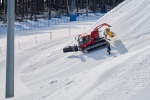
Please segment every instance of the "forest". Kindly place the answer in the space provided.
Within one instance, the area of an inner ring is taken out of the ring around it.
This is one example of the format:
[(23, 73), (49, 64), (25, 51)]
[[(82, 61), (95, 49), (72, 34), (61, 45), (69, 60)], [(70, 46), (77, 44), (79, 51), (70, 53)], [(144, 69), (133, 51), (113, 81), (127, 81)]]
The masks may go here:
[[(64, 16), (69, 16), (71, 12), (71, 4), (73, 0), (15, 0), (15, 20), (23, 21), (25, 19), (33, 20), (37, 20), (39, 18), (48, 18)], [(86, 7), (88, 7), (88, 12), (90, 13), (103, 12), (105, 7), (109, 10), (110, 10), (116, 6), (124, 0), (75, 0), (75, 10), (77, 15), (80, 14), (82, 14), (86, 12)], [(7, 0), (0, 0), (0, 21), (6, 22), (7, 18)]]

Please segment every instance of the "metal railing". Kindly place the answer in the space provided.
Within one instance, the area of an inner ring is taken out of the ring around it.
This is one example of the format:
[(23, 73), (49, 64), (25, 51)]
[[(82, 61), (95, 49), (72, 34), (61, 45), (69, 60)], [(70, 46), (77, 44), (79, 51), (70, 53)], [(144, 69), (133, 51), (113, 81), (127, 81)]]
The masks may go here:
[[(53, 18), (49, 19), (45, 18), (46, 19), (38, 19), (37, 21), (31, 20), (25, 20), (21, 22), (17, 21), (15, 23), (15, 32), (25, 31), (30, 30), (34, 30), (36, 29), (49, 27), (54, 25), (58, 25), (64, 23), (68, 23), (72, 22), (70, 20), (70, 16), (62, 16), (58, 18)], [(77, 14), (76, 21), (81, 21), (92, 20), (96, 20), (103, 16), (105, 14), (101, 13), (89, 13), (87, 17), (86, 14)], [(0, 27), (0, 34), (6, 34), (7, 30), (7, 24), (1, 24)]]

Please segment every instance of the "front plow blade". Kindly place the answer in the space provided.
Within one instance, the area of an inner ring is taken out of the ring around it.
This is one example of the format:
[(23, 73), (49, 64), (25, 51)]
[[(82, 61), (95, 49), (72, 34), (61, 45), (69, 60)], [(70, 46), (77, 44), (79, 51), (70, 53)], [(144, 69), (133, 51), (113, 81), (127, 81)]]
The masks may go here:
[(70, 46), (63, 48), (63, 51), (64, 53), (69, 52), (74, 52), (79, 51), (77, 46)]

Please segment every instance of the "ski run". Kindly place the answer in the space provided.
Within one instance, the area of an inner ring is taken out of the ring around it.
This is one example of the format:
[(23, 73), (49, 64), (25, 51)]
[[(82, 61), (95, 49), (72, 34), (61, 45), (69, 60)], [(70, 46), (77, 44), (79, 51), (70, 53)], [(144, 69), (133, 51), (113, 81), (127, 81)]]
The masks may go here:
[[(15, 97), (7, 100), (150, 100), (150, 32), (150, 0), (126, 0), (120, 4), (112, 10), (106, 14), (98, 20), (91, 21), (73, 22), (36, 30), (20, 32), (16, 33), (15, 38)], [(77, 52), (63, 53), (62, 49), (66, 46), (77, 44), (75, 37), (85, 32), (89, 32), (102, 23), (107, 23), (111, 25), (111, 30), (117, 34), (116, 38), (110, 41), (111, 45), (111, 55), (108, 55), (107, 48), (100, 49), (90, 53), (83, 53), (79, 51)], [(5, 100), (5, 88), (6, 66), (6, 34), (2, 34), (4, 35), (0, 35), (0, 99)]]

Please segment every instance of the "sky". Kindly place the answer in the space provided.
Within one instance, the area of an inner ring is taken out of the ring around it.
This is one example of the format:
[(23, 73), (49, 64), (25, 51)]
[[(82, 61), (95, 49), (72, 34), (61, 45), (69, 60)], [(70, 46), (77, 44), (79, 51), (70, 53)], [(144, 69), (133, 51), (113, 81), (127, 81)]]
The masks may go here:
[[(149, 14), (150, 6), (150, 0), (126, 0), (98, 20), (77, 22), (73, 22), (59, 25), (47, 28), (30, 31), (18, 32), (15, 39), (15, 97), (7, 100), (150, 100), (149, 92), (150, 94), (150, 50), (150, 40), (149, 42), (150, 34), (150, 12)], [(111, 46), (111, 55), (108, 55), (106, 48), (100, 49), (90, 53), (74, 52), (67, 53), (63, 53), (62, 49), (67, 46), (78, 44), (77, 43), (74, 37), (85, 32), (89, 34), (95, 27), (105, 22), (112, 26), (111, 29), (117, 36), (110, 40)], [(5, 60), (6, 52), (6, 39), (5, 35), (0, 37), (0, 45), (2, 54), (0, 56), (0, 99), (4, 99), (5, 87), (5, 68), (6, 58)], [(52, 32), (52, 39), (50, 39), (50, 32)]]

